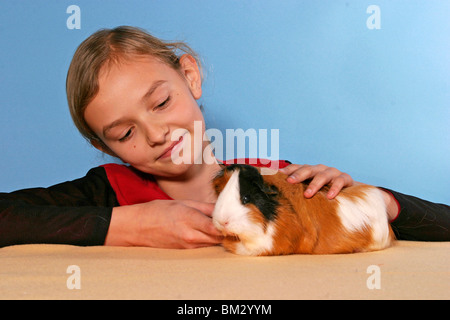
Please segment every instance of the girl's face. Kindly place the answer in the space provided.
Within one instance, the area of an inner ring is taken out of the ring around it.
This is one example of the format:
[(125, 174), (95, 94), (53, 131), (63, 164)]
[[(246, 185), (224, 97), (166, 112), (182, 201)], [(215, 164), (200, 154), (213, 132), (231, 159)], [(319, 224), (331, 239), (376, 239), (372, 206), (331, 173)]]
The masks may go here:
[[(98, 142), (93, 141), (94, 146), (103, 151), (118, 157), (123, 161), (141, 171), (163, 177), (175, 177), (184, 174), (194, 162), (194, 158), (200, 156), (191, 151), (192, 159), (177, 165), (172, 162), (172, 153), (183, 155), (182, 150), (189, 147), (193, 150), (193, 139), (182, 139), (178, 141), (171, 141), (172, 133), (177, 129), (181, 129), (194, 138), (194, 121), (202, 121), (202, 138), (205, 129), (203, 116), (196, 100), (201, 97), (201, 76), (195, 61), (191, 56), (185, 55), (180, 58), (181, 70), (177, 71), (167, 65), (152, 57), (139, 57), (117, 63), (111, 63), (101, 69), (99, 76), (99, 92), (86, 108), (84, 117), (91, 128), (110, 150), (104, 150)], [(190, 140), (191, 146), (185, 144)]]

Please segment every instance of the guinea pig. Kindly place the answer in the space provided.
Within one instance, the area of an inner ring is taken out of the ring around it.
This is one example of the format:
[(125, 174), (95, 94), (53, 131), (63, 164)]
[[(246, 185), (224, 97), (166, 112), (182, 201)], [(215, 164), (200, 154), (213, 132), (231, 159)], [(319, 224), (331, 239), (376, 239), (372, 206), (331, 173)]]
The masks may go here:
[(231, 165), (226, 167), (214, 178), (212, 182), (218, 197), (212, 216), (215, 227), (224, 234), (223, 247), (233, 253), (244, 255), (326, 254), (351, 253), (378, 250), (389, 247), (395, 238), (389, 223), (384, 200), (380, 190), (371, 185), (358, 185), (343, 189), (336, 198), (331, 200), (326, 197), (327, 186), (311, 198), (307, 199), (303, 194), (307, 185), (304, 183), (292, 184), (286, 181), (287, 176), (280, 172), (269, 175), (261, 175), (261, 169), (248, 165)]

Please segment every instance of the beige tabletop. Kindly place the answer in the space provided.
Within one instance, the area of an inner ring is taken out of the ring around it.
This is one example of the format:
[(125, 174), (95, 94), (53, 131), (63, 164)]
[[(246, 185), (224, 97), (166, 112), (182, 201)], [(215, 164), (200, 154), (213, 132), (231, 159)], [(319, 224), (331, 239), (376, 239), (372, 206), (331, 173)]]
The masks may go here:
[(13, 246), (0, 249), (0, 299), (265, 299), (450, 299), (450, 242), (434, 243), (398, 241), (394, 247), (378, 252), (338, 255), (299, 255), (268, 257), (244, 257), (225, 252), (221, 247), (186, 250), (178, 250), (145, 248), (97, 247), (82, 247), (59, 245), (31, 245)]

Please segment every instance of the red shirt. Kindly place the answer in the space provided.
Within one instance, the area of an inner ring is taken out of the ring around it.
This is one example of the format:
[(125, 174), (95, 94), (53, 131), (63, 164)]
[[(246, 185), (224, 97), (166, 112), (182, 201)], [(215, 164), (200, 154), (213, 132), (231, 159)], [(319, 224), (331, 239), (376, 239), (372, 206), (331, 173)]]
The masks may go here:
[[(164, 191), (160, 189), (152, 175), (143, 173), (127, 165), (111, 164), (106, 164), (101, 166), (105, 169), (109, 181), (117, 197), (117, 199), (120, 205), (129, 205), (141, 203), (159, 199), (162, 200), (173, 200)], [(234, 159), (223, 162), (224, 165), (228, 165), (237, 163), (242, 164), (249, 164), (258, 167), (269, 167), (273, 166), (275, 161), (271, 161), (256, 159)], [(285, 167), (290, 163), (287, 161), (280, 160), (276, 164), (280, 169)]]

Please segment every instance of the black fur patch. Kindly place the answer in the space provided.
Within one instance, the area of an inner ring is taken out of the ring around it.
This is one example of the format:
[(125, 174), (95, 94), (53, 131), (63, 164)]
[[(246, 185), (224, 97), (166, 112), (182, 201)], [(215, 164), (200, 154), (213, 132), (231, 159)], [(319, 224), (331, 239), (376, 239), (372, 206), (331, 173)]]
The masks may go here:
[(276, 198), (278, 194), (278, 190), (275, 186), (266, 184), (258, 170), (250, 165), (246, 165), (232, 164), (224, 169), (228, 171), (232, 171), (239, 170), (239, 182), (241, 203), (244, 204), (252, 203), (257, 207), (267, 220), (274, 220), (276, 216), (276, 209), (279, 204)]

